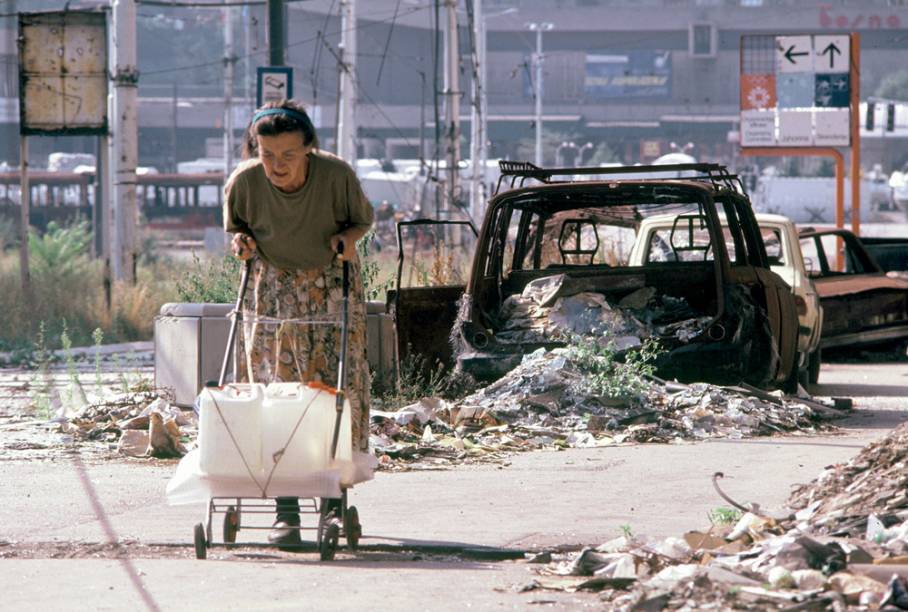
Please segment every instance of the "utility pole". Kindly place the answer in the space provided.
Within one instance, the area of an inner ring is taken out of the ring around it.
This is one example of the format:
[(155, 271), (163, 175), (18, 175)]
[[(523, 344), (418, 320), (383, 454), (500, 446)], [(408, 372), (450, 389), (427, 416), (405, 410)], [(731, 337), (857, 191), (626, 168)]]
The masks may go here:
[(338, 114), (336, 138), (336, 148), (338, 156), (345, 160), (355, 169), (357, 156), (355, 112), (356, 104), (356, 56), (357, 52), (356, 39), (356, 31), (355, 0), (341, 0), (340, 8), (341, 22), (340, 60), (338, 64), (339, 72), (339, 97), (337, 110)]
[(269, 60), (270, 66), (283, 66), (285, 62), (285, 56), (284, 49), (285, 45), (284, 34), (285, 29), (284, 20), (285, 15), (284, 10), (284, 4), (283, 0), (267, 0), (268, 18), (268, 32)]
[(535, 164), (540, 167), (543, 165), (542, 144), (542, 123), (543, 69), (542, 35), (544, 31), (549, 31), (553, 29), (554, 25), (548, 22), (542, 22), (540, 23), (530, 23), (526, 25), (530, 30), (536, 32), (536, 51), (533, 57), (533, 62), (535, 69)]
[(137, 205), (136, 196), (136, 169), (138, 162), (137, 86), (138, 80), (136, 34), (136, 0), (112, 0), (112, 13), (110, 73), (113, 87), (109, 103), (109, 115), (111, 126), (111, 134), (109, 142), (110, 193), (111, 203), (111, 215), (110, 266), (114, 279), (135, 282)]
[(447, 163), (449, 178), (447, 188), (447, 207), (449, 214), (453, 213), (458, 189), (458, 175), (460, 156), (460, 107), (458, 27), (456, 14), (457, 0), (445, 0), (445, 6), (447, 17), (447, 26), (445, 30), (445, 117), (447, 137)]
[(224, 160), (224, 178), (228, 177), (233, 169), (235, 144), (234, 145), (233, 96), (235, 77), (235, 68), (237, 59), (234, 47), (233, 24), (233, 16), (235, 9), (230, 7), (223, 8), (224, 30), (224, 118), (223, 122), (224, 132), (223, 140)]
[(470, 200), (470, 217), (477, 222), (482, 216), (485, 200), (485, 177), (487, 153), (486, 148), (486, 112), (487, 108), (486, 91), (486, 41), (484, 17), (482, 10), (482, 0), (473, 0), (473, 37), (475, 46), (474, 55), (472, 86), (471, 125), (471, 177)]

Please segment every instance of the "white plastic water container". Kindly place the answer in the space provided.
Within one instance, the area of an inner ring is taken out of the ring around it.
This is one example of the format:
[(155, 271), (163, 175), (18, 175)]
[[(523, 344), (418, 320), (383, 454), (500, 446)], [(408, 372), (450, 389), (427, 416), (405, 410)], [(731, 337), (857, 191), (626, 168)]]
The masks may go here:
[(293, 480), (308, 474), (330, 470), (340, 470), (342, 482), (348, 480), (352, 464), (352, 439), (349, 401), (345, 401), (339, 431), (336, 459), (332, 460), (331, 448), (336, 418), (336, 397), (334, 389), (321, 384), (273, 383), (266, 388), (262, 409), (262, 465), (265, 476), (273, 482)]
[(258, 478), (262, 471), (262, 411), (265, 388), (262, 384), (232, 384), (221, 388), (204, 388), (200, 395), (199, 435), (198, 444), (200, 452), (199, 461), (200, 471), (210, 477), (248, 478), (251, 472), (254, 478)]

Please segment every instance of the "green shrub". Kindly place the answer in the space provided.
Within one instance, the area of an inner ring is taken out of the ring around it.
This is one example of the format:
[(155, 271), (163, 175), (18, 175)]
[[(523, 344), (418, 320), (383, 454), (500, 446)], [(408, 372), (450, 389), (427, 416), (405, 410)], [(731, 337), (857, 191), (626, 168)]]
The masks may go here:
[(650, 389), (652, 384), (648, 378), (654, 374), (655, 369), (654, 362), (663, 351), (655, 339), (647, 339), (639, 349), (626, 350), (622, 361), (613, 343), (601, 346), (595, 337), (576, 336), (572, 338), (570, 356), (585, 375), (580, 384), (584, 392), (608, 398), (631, 398), (644, 393)]
[(80, 222), (64, 227), (51, 220), (44, 235), (40, 235), (34, 230), (30, 230), (28, 239), (29, 245), (30, 269), (34, 275), (42, 275), (58, 279), (84, 273), (89, 263), (88, 257), (92, 236), (87, 222)]
[(200, 259), (197, 254), (193, 253), (193, 263), (187, 271), (179, 276), (175, 287), (180, 301), (192, 303), (235, 303), (243, 264), (244, 263), (229, 255), (218, 258), (210, 258)]

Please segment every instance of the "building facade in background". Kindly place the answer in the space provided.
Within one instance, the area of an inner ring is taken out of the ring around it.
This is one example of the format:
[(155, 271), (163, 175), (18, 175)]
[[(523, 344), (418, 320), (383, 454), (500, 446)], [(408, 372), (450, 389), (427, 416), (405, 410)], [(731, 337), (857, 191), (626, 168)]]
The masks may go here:
[[(872, 95), (885, 77), (903, 66), (908, 43), (908, 3), (896, 0), (483, 0), (487, 40), (489, 157), (532, 159), (534, 87), (531, 63), (536, 38), (527, 23), (550, 22), (554, 28), (544, 33), (543, 123), (545, 128), (545, 163), (600, 161), (646, 162), (675, 148), (685, 148), (699, 159), (736, 163), (739, 98), (739, 44), (744, 34), (861, 33), (861, 98)], [(139, 4), (140, 164), (170, 171), (180, 162), (219, 155), (223, 112), (223, 10), (166, 7)], [(443, 39), (436, 29), (436, 13), (432, 2), (360, 1), (357, 12), (358, 142), (361, 157), (396, 159), (433, 155), (443, 112), (442, 79)], [(311, 106), (325, 147), (332, 148), (337, 105), (339, 22), (336, 1), (314, 0), (287, 3), (287, 64), (294, 67), (296, 97)], [(265, 7), (256, 5), (232, 8), (237, 74), (234, 102), (235, 126), (246, 126), (252, 107), (255, 68), (267, 60)], [(18, 125), (15, 17), (0, 18), (0, 161), (16, 164)], [(905, 138), (880, 131), (863, 137), (866, 165), (882, 160), (889, 170), (904, 163), (908, 155)], [(469, 136), (472, 37), (466, 5), (459, 3), (463, 135)], [(93, 152), (97, 144), (90, 138), (36, 138), (30, 148), (38, 166), (54, 151)], [(17, 10), (62, 9), (63, 2), (0, 0), (0, 14), (9, 15)]]

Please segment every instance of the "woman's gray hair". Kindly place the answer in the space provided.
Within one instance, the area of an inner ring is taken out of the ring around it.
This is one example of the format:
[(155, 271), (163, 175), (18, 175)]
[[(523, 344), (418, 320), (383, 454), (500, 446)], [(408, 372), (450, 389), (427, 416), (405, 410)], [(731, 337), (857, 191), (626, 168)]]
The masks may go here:
[(283, 99), (279, 101), (266, 103), (259, 108), (255, 114), (272, 109), (285, 109), (292, 112), (285, 113), (270, 114), (250, 123), (244, 135), (243, 150), (243, 159), (250, 159), (258, 156), (258, 149), (257, 136), (276, 136), (283, 133), (300, 132), (303, 137), (303, 145), (318, 148), (318, 139), (312, 122), (303, 105), (292, 100)]

